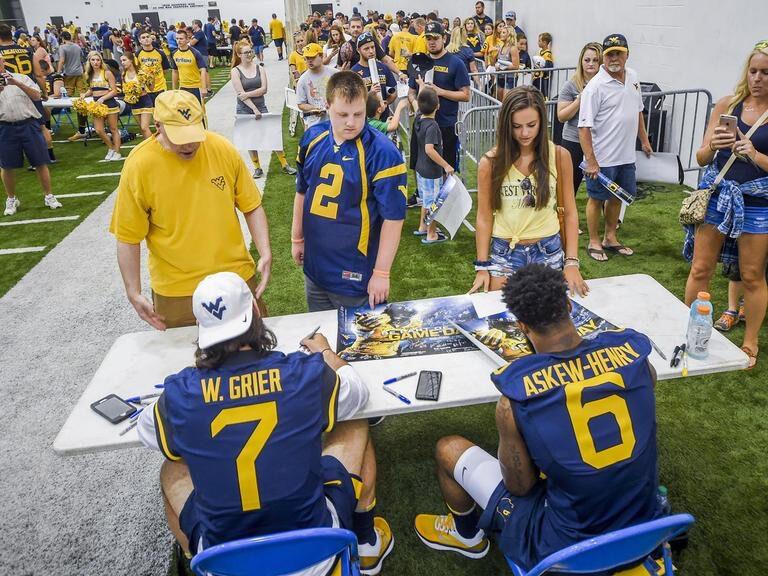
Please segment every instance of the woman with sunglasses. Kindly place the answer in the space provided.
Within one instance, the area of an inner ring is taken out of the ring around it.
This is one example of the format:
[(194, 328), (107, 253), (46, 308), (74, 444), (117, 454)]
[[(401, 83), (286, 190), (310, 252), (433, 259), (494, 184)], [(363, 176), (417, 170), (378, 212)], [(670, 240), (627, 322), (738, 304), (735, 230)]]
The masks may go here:
[[(573, 172), (568, 151), (549, 141), (545, 101), (540, 91), (530, 86), (521, 86), (510, 90), (503, 101), (498, 118), (496, 146), (481, 158), (478, 168), (478, 203), (476, 225), (476, 276), (470, 292), (501, 289), (508, 277), (527, 264), (538, 263), (562, 270), (572, 293), (584, 296), (589, 290), (580, 273), (578, 253), (578, 215), (573, 192)], [(563, 198), (565, 238), (561, 238), (558, 214), (558, 196)]]
[[(710, 186), (733, 154), (738, 155), (710, 198), (704, 222), (686, 233), (684, 256), (693, 260), (686, 286), (685, 301), (688, 306), (695, 300), (699, 291), (707, 291), (719, 259), (724, 263), (724, 270), (738, 268), (729, 274), (731, 280), (740, 280), (744, 296), (744, 314), (746, 322), (742, 349), (749, 357), (749, 369), (756, 365), (758, 354), (758, 339), (768, 303), (768, 288), (766, 284), (766, 265), (768, 261), (768, 121), (763, 116), (768, 109), (768, 40), (756, 44), (748, 56), (734, 94), (720, 99), (713, 109), (701, 147), (696, 154), (698, 165), (706, 167), (699, 184), (699, 190)], [(718, 320), (719, 328), (729, 329), (738, 322), (738, 285), (729, 289), (729, 318)], [(720, 123), (721, 114), (737, 117), (737, 134)], [(749, 139), (745, 136), (754, 125), (763, 120)]]
[[(231, 76), (232, 84), (237, 95), (236, 114), (253, 114), (256, 120), (260, 119), (262, 114), (268, 113), (264, 97), (268, 89), (266, 70), (255, 62), (256, 53), (247, 40), (241, 40), (234, 46)], [(254, 165), (253, 178), (261, 178), (264, 174), (257, 151), (249, 150), (249, 155)], [(282, 167), (283, 174), (296, 175), (296, 169), (289, 166), (283, 150), (275, 152)]]

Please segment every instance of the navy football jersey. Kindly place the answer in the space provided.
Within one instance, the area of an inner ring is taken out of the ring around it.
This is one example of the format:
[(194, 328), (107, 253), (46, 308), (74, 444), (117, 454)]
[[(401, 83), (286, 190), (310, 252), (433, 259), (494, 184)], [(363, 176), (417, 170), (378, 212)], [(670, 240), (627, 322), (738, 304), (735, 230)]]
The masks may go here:
[(654, 384), (647, 358), (652, 348), (647, 337), (631, 329), (603, 332), (572, 351), (524, 356), (494, 373), (492, 379), (497, 387), (510, 401), (517, 425), (534, 463), (545, 476), (543, 512), (535, 520), (539, 525), (530, 528), (537, 541), (528, 543), (530, 556), (541, 558), (557, 550), (590, 537), (653, 519), (657, 512), (657, 456)]
[(244, 537), (297, 529), (332, 525), (324, 494), (321, 464), (322, 434), (335, 425), (339, 378), (318, 353), (308, 356), (298, 352), (287, 355), (274, 351), (261, 358), (254, 351), (240, 351), (215, 370), (188, 368), (165, 379), (164, 391), (153, 408), (158, 445), (165, 456), (174, 461), (182, 459), (188, 465), (194, 488), (193, 497), (204, 547)]
[(297, 161), (297, 193), (305, 195), (303, 212), (304, 256), (304, 272), (315, 284), (333, 293), (356, 296), (365, 295), (377, 256), (382, 220), (404, 220), (406, 212), (407, 180), (405, 165), (400, 152), (388, 137), (366, 124), (358, 137), (336, 145), (329, 121), (313, 126), (305, 132), (299, 149)]

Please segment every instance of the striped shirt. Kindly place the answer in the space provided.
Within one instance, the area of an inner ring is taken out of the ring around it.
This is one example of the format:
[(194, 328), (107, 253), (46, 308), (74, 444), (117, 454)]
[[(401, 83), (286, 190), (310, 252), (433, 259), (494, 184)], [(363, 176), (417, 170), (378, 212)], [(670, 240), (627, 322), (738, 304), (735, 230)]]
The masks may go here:
[[(35, 106), (33, 101), (22, 89), (17, 86), (7, 85), (0, 92), (0, 122), (18, 122), (29, 119), (39, 119), (40, 115)], [(39, 93), (41, 89), (28, 76), (15, 73), (9, 73), (16, 81), (33, 89)]]

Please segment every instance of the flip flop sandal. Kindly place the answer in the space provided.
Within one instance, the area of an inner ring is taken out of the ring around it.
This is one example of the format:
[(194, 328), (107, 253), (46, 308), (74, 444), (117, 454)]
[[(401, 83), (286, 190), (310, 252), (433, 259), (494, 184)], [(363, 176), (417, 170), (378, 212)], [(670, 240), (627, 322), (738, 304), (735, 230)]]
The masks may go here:
[(422, 231), (417, 229), (413, 231), (413, 235), (418, 237), (427, 235), (427, 231)]
[(426, 238), (422, 238), (421, 243), (422, 241), (422, 244), (428, 245), (440, 243), (444, 242), (448, 240), (448, 237), (442, 234), (439, 234), (437, 238), (433, 240), (429, 240)]
[[(629, 248), (620, 244), (614, 245), (607, 245), (603, 244), (602, 246), (604, 250), (613, 253), (623, 256), (628, 257), (633, 255), (634, 253), (631, 248)], [(632, 251), (628, 254), (621, 250), (629, 250)]]
[(749, 360), (749, 364), (745, 370), (752, 370), (756, 365), (758, 357), (758, 354), (753, 352), (750, 348), (746, 346), (742, 346), (741, 349), (748, 356)]
[[(605, 262), (608, 260), (604, 250), (595, 248), (589, 248), (588, 246), (587, 251), (588, 255), (594, 260), (601, 263)], [(605, 256), (605, 258), (603, 259), (596, 258), (595, 255)]]

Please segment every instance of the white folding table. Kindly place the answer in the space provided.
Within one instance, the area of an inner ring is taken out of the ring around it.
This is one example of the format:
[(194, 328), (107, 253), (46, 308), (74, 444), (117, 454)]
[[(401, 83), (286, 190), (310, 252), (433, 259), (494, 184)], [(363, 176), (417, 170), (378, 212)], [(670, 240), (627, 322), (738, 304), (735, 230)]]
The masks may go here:
[[(194, 327), (126, 334), (117, 339), (80, 398), (54, 442), (54, 450), (64, 455), (132, 447), (140, 444), (135, 429), (119, 437), (126, 424), (113, 425), (91, 410), (90, 404), (112, 392), (124, 398), (156, 391), (154, 385), (162, 382), (166, 376), (192, 364), (197, 331)], [(370, 390), (369, 402), (355, 418), (364, 418), (470, 405), (496, 401), (499, 395), (489, 377), (495, 366), (481, 351), (354, 362), (354, 366)], [(586, 298), (575, 298), (584, 306), (614, 324), (644, 332), (669, 357), (665, 361), (654, 351), (650, 357), (660, 381), (680, 377), (682, 365), (673, 369), (668, 365), (674, 347), (684, 341), (689, 311), (685, 305), (650, 276), (636, 274), (587, 281), (591, 291)], [(265, 322), (278, 338), (278, 349), (287, 353), (298, 349), (299, 341), (318, 325), (334, 348), (337, 334), (337, 311), (326, 311), (265, 318)], [(713, 331), (708, 359), (702, 360), (689, 359), (689, 376), (744, 369), (748, 363), (747, 355), (720, 333)], [(394, 384), (396, 390), (413, 401), (408, 406), (382, 390), (382, 381), (388, 378), (418, 370), (440, 370), (444, 374), (438, 402), (415, 400), (416, 377)], [(499, 291), (469, 296), (482, 316), (504, 310)]]

